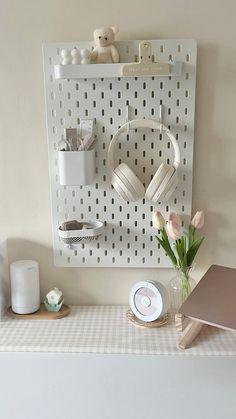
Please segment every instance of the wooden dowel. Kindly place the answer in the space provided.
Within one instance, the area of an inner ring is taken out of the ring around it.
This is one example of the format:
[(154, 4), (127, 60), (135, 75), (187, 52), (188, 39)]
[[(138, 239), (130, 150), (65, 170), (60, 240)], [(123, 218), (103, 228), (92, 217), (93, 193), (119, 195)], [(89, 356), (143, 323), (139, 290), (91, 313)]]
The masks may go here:
[(183, 350), (188, 348), (192, 345), (191, 344), (200, 332), (203, 326), (203, 324), (199, 322), (193, 321), (191, 325), (185, 334), (180, 341), (178, 345), (179, 348)]
[(178, 313), (175, 316), (175, 326), (177, 331), (182, 332), (184, 331), (189, 324), (191, 320), (183, 315), (184, 314)]

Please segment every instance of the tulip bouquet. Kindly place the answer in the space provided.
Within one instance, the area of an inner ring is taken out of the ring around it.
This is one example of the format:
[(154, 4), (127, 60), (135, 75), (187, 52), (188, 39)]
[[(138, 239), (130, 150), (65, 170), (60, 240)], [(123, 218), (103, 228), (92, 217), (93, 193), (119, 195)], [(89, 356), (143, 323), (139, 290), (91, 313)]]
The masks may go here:
[[(184, 232), (182, 225), (182, 223), (178, 215), (174, 213), (170, 213), (167, 223), (159, 211), (153, 211), (153, 227), (159, 230), (160, 236), (155, 236), (158, 242), (170, 259), (173, 265), (177, 270), (180, 276), (182, 292), (182, 303), (192, 291), (189, 279), (189, 273), (196, 255), (205, 237), (197, 238), (196, 235), (196, 231), (202, 228), (204, 224), (204, 215), (203, 211), (198, 211), (193, 218), (188, 228)], [(168, 240), (171, 239), (172, 243)]]

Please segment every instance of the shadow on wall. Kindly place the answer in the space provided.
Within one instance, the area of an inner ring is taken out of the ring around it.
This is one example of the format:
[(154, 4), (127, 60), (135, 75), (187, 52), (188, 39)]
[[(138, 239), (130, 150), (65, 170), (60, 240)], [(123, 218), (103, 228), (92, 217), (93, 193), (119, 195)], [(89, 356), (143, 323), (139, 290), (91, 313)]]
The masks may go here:
[[(232, 76), (235, 71), (233, 63), (230, 68), (225, 66), (223, 57), (229, 55), (230, 51), (223, 51), (219, 45), (214, 44), (200, 43), (198, 49), (196, 106), (196, 123), (194, 153), (193, 200), (193, 208), (205, 210), (206, 219), (203, 231), (205, 242), (200, 250), (197, 260), (204, 266), (209, 266), (213, 263), (229, 266), (235, 266), (235, 254), (236, 230), (232, 227), (232, 219), (230, 215), (235, 213), (236, 209), (235, 193), (236, 187), (235, 170), (232, 164), (232, 157), (235, 153), (235, 141), (233, 132), (230, 128), (229, 121), (233, 120), (232, 91), (233, 80)], [(227, 91), (228, 103), (224, 98)]]
[(93, 302), (93, 296), (80, 286), (80, 276), (78, 268), (58, 268), (54, 266), (53, 257), (53, 252), (51, 248), (33, 241), (15, 238), (8, 238), (8, 245), (9, 263), (10, 263), (16, 260), (26, 259), (30, 259), (38, 261), (40, 269), (41, 300), (43, 300), (46, 294), (51, 288), (56, 287), (60, 288), (62, 291), (66, 302), (70, 304), (84, 304), (88, 301), (92, 304), (96, 304), (95, 299)]
[[(112, 305), (128, 304), (128, 297), (130, 289), (134, 282), (143, 279), (144, 270), (146, 274), (146, 278), (156, 279), (157, 273), (155, 269), (148, 270), (144, 269), (132, 269), (126, 270), (126, 275), (124, 275), (124, 269), (104, 268), (99, 268), (99, 275), (97, 268), (71, 268), (55, 267), (54, 265), (52, 248), (30, 240), (15, 238), (8, 238), (9, 264), (15, 260), (30, 259), (38, 261), (40, 269), (41, 301), (43, 300), (47, 292), (55, 286), (62, 290), (66, 303), (70, 304), (97, 305), (101, 304)], [(162, 276), (166, 276), (170, 270), (162, 270)]]

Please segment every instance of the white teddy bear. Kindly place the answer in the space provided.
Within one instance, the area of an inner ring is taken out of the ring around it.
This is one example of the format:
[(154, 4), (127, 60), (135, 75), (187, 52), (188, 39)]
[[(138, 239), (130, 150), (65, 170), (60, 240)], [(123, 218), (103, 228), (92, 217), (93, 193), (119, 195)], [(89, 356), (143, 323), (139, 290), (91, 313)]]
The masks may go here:
[(112, 43), (114, 40), (116, 35), (119, 31), (117, 27), (108, 27), (94, 30), (94, 37), (95, 47), (91, 53), (91, 57), (92, 62), (99, 64), (110, 63), (119, 63), (119, 54), (116, 48)]

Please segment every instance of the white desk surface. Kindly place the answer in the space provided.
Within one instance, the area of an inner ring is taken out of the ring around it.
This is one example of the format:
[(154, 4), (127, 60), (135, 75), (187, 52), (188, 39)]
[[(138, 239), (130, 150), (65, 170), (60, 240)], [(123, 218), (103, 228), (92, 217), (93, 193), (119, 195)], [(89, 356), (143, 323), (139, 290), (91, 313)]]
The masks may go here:
[(176, 347), (182, 333), (177, 332), (172, 323), (157, 329), (140, 328), (129, 323), (126, 317), (127, 306), (72, 306), (70, 315), (64, 319), (56, 320), (17, 320), (7, 319), (0, 323), (0, 352), (19, 352), (74, 353), (125, 354), (150, 355), (173, 355), (186, 356), (190, 355), (205, 356), (236, 356), (236, 333), (208, 327), (200, 333), (199, 337), (194, 343), (193, 347), (184, 351), (180, 350)]

